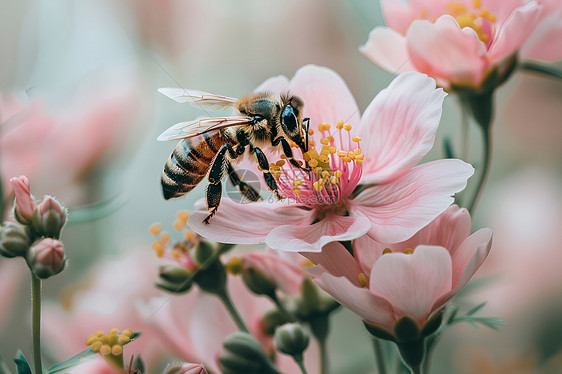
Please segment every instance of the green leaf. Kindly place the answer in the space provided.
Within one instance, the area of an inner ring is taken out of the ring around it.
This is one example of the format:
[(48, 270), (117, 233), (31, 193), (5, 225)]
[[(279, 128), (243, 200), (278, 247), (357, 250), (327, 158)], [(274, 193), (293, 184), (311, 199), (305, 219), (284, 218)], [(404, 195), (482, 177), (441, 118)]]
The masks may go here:
[(519, 64), (519, 68), (526, 71), (530, 72), (537, 73), (550, 77), (559, 78), (557, 79), (562, 79), (562, 70), (560, 70), (548, 65), (539, 64), (532, 62), (523, 62)]
[(473, 315), (481, 309), (488, 303), (486, 302), (482, 302), (482, 303), (474, 307), (467, 312), (466, 315), (471, 316)]
[(32, 374), (32, 372), (29, 364), (27, 360), (21, 351), (18, 350), (18, 351), (15, 358), (14, 359), (15, 365), (16, 363), (17, 373), (20, 374)]
[[(67, 359), (67, 360), (52, 367), (47, 370), (46, 374), (50, 374), (59, 373), (74, 366), (78, 364), (83, 360), (95, 354), (91, 347), (90, 347)], [(129, 344), (137, 338), (143, 334), (140, 332), (134, 332), (130, 338), (131, 340), (123, 345)]]
[(68, 218), (68, 223), (71, 224), (92, 222), (106, 217), (112, 214), (127, 203), (128, 199), (129, 198), (122, 194), (108, 200), (93, 204), (93, 205), (82, 207), (78, 207), (69, 209)]

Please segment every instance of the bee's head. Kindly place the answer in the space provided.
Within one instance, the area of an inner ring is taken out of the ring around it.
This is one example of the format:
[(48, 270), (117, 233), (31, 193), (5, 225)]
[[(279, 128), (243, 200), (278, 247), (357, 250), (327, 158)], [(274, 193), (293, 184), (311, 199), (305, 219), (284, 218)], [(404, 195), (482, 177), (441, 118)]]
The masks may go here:
[(302, 125), (302, 111), (304, 107), (304, 102), (299, 97), (286, 94), (281, 96), (283, 106), (281, 114), (281, 126), (283, 131), (288, 138), (304, 149), (304, 143)]

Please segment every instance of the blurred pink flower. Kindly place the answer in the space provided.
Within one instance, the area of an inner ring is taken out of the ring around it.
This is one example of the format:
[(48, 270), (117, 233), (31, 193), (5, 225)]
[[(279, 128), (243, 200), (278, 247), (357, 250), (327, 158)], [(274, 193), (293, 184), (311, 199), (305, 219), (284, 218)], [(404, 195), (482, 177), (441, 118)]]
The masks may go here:
[(16, 210), (15, 210), (18, 220), (20, 220), (24, 223), (29, 223), (33, 217), (33, 213), (36, 209), (36, 205), (30, 191), (30, 184), (28, 178), (25, 176), (21, 176), (19, 177), (13, 177), (9, 180), (12, 186), (15, 196), (16, 202), (15, 200)]
[(164, 352), (149, 324), (137, 311), (138, 304), (162, 293), (154, 287), (158, 265), (152, 253), (141, 252), (131, 253), (120, 259), (113, 258), (94, 267), (86, 281), (72, 289), (72, 295), (68, 291), (62, 305), (54, 303), (45, 303), (43, 313), (43, 335), (50, 353), (58, 359), (64, 359), (86, 348), (86, 339), (93, 333), (100, 330), (108, 331), (114, 328), (142, 331), (143, 335), (124, 348), (126, 364), (130, 356), (142, 354), (143, 359), (150, 365)]
[(562, 37), (562, 9), (559, 2), (544, 2), (532, 0), (499, 1), (493, 0), (461, 0), (457, 1), (439, 0), (425, 0), (404, 2), (397, 0), (381, 0), (383, 14), (388, 27), (376, 27), (370, 34), (367, 43), (361, 47), (361, 52), (382, 68), (394, 73), (416, 70), (435, 77), (439, 85), (448, 88), (452, 85), (474, 87), (478, 88), (494, 69), (499, 68), (501, 76), (506, 63), (529, 41), (523, 54), (525, 58), (534, 57), (550, 61), (562, 59), (562, 48), (556, 48)]
[[(315, 66), (305, 66), (299, 70), (291, 81), (282, 76), (271, 78), (257, 89), (278, 94), (288, 91), (301, 97), (305, 103), (304, 115), (310, 117), (311, 128), (320, 128), (310, 136), (315, 148), (304, 154), (311, 168), (322, 168), (321, 172), (308, 172), (293, 168), (287, 163), (279, 167), (271, 166), (273, 173), (279, 173), (278, 188), (283, 200), (240, 204), (224, 198), (217, 213), (208, 225), (202, 222), (209, 213), (201, 200), (188, 222), (193, 229), (203, 236), (219, 242), (245, 244), (265, 243), (271, 248), (292, 251), (321, 251), (322, 246), (330, 242), (350, 240), (366, 234), (383, 242), (394, 242), (407, 239), (446, 209), (453, 201), (451, 195), (463, 189), (474, 170), (470, 165), (455, 159), (438, 160), (414, 167), (433, 145), (445, 94), (441, 89), (436, 89), (434, 80), (418, 73), (409, 73), (398, 77), (372, 101), (361, 119), (356, 103), (342, 79), (332, 70)], [(329, 133), (330, 124), (336, 125), (336, 130)], [(356, 129), (356, 137), (351, 135), (352, 124)], [(360, 184), (366, 185), (358, 193), (356, 187)], [(344, 125), (342, 119), (349, 119), (350, 124)], [(365, 146), (360, 150), (359, 142)]]
[(182, 364), (173, 366), (166, 371), (165, 374), (207, 374), (207, 371), (204, 366), (200, 364), (190, 363), (184, 363)]
[(123, 370), (118, 369), (107, 363), (103, 357), (97, 355), (93, 357), (84, 360), (79, 364), (69, 369), (68, 373), (73, 374), (126, 374), (127, 372)]
[[(203, 293), (193, 288), (187, 295), (151, 299), (141, 310), (153, 328), (159, 339), (169, 350), (182, 360), (192, 362), (203, 362), (214, 373), (219, 373), (218, 359), (221, 351), (224, 338), (234, 332), (238, 331), (228, 312), (216, 297)], [(246, 322), (250, 331), (263, 347), (267, 353), (273, 353), (273, 337), (265, 334), (262, 320), (265, 313), (270, 310), (274, 309), (274, 305), (266, 297), (259, 297), (249, 292), (239, 277), (229, 276), (228, 287), (231, 298), (239, 310), (242, 317)], [(305, 354), (305, 360), (307, 368), (310, 373), (318, 373), (318, 360), (319, 354), (317, 345), (313, 344)], [(276, 363), (281, 371), (285, 373), (300, 373), (299, 368), (290, 357), (279, 354), (276, 358)]]
[(13, 305), (16, 304), (17, 299), (17, 295), (19, 295), (20, 284), (22, 283), (23, 276), (27, 271), (27, 267), (25, 266), (23, 261), (18, 261), (8, 260), (2, 257), (0, 260), (0, 330), (7, 320)]
[(407, 241), (394, 244), (385, 244), (377, 242), (365, 236), (353, 241), (353, 256), (339, 243), (333, 243), (325, 247), (321, 253), (302, 253), (318, 266), (310, 270), (319, 286), (342, 304), (357, 314), (367, 322), (393, 332), (394, 324), (403, 317), (409, 317), (422, 328), (429, 318), (466, 285), (488, 254), (491, 246), (492, 232), (488, 229), (482, 229), (470, 235), (471, 221), (468, 211), (452, 205), (436, 219)]
[(135, 123), (137, 95), (120, 87), (102, 86), (96, 89), (95, 94), (78, 94), (76, 99), (67, 105), (71, 109), (51, 115), (43, 108), (43, 104), (39, 102), (27, 104), (10, 95), (0, 95), (0, 147), (2, 154), (0, 161), (0, 169), (7, 196), (13, 193), (7, 177), (15, 175), (25, 175), (34, 181), (35, 188), (39, 191), (48, 191), (62, 198), (66, 202), (79, 197), (75, 186), (81, 181), (113, 151), (117, 150), (125, 143), (129, 129)]

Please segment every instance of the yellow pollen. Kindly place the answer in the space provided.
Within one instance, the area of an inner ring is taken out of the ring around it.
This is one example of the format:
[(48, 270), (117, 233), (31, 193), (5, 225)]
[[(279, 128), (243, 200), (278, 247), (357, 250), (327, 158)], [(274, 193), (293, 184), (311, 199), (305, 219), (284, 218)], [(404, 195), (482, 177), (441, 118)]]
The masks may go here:
[(330, 182), (333, 184), (339, 184), (339, 178), (338, 178), (334, 176), (330, 178)]
[(322, 172), (322, 176), (325, 180), (326, 179), (330, 177), (330, 172), (325, 170), (325, 171)]
[(383, 255), (386, 254), (392, 253), (392, 250), (389, 248), (385, 248), (382, 253)]
[(238, 275), (242, 273), (243, 269), (243, 262), (241, 258), (237, 257), (233, 257), (227, 262), (225, 266), (227, 273), (229, 273), (233, 275)]
[(105, 356), (110, 354), (111, 352), (111, 346), (106, 344), (105, 344), (100, 348), (99, 352), (103, 355)]
[(123, 349), (121, 345), (114, 345), (111, 349), (111, 351), (112, 355), (117, 356), (123, 353)]
[(353, 160), (349, 157), (342, 157), (342, 160), (347, 163), (349, 163)]
[(317, 266), (314, 263), (309, 260), (306, 260), (302, 262), (301, 261), (300, 266), (304, 268), (305, 267), (312, 267)]
[(293, 189), (293, 193), (297, 195), (299, 195), (303, 192), (297, 187), (294, 187)]
[(320, 140), (320, 143), (324, 145), (330, 144), (328, 143), (330, 142), (328, 138), (324, 138)]
[(338, 150), (334, 147), (330, 147), (329, 149), (329, 153), (331, 154), (335, 154), (337, 151)]
[(314, 168), (315, 167), (318, 165), (318, 161), (317, 159), (313, 159), (308, 162), (309, 166)]
[(425, 19), (427, 15), (427, 12), (424, 8), (423, 10), (422, 8), (420, 17), (423, 19)]
[(116, 328), (114, 328), (110, 330), (108, 334), (109, 335), (117, 335), (119, 332), (120, 331)]
[(313, 129), (309, 129), (308, 132), (308, 133), (311, 137), (314, 133), (314, 130)]
[(165, 250), (164, 245), (159, 241), (157, 241), (152, 244), (152, 248), (156, 253), (158, 257), (162, 257), (164, 254)]
[(194, 241), (195, 237), (195, 232), (190, 230), (185, 233), (185, 239), (190, 242)]
[(149, 233), (153, 235), (158, 235), (160, 232), (162, 228), (162, 225), (158, 223), (154, 223), (149, 229)]
[(320, 181), (317, 181), (313, 183), (314, 189), (317, 191), (321, 191), (323, 187), (319, 182)]
[(352, 139), (353, 142), (360, 142), (362, 139), (358, 136), (354, 136)]
[(118, 342), (121, 346), (122, 345), (130, 341), (130, 337), (125, 335), (121, 335), (120, 337), (119, 335)]
[(189, 218), (190, 214), (189, 212), (181, 211), (176, 214), (176, 218), (183, 221), (187, 222), (188, 218)]
[(181, 253), (182, 252), (178, 249), (174, 249), (171, 254), (172, 254), (173, 257), (177, 259), (178, 258), (180, 257)]
[(355, 161), (357, 165), (362, 165), (363, 161), (362, 159), (356, 159)]
[(358, 154), (354, 157), (357, 159), (362, 160), (364, 159), (364, 155), (362, 154)]
[(330, 135), (326, 138), (330, 141), (328, 142), (334, 142), (334, 137), (331, 135)]
[(449, 12), (449, 14), (455, 16), (455, 15), (459, 15), (467, 12), (467, 9), (465, 5), (457, 2), (449, 2), (451, 3), (447, 4), (447, 8)]
[(366, 287), (367, 285), (367, 280), (363, 272), (358, 274), (358, 279), (361, 286), (362, 287)]
[(314, 170), (315, 174), (320, 175), (323, 170), (323, 168), (321, 167), (315, 167)]
[(491, 22), (495, 22), (497, 19), (497, 17), (491, 13), (488, 9), (482, 9), (482, 10), (479, 15), (481, 17)]
[(309, 145), (310, 147), (314, 147), (315, 145), (314, 141), (309, 141)]
[(87, 339), (86, 341), (86, 345), (89, 346), (91, 345), (98, 340), (98, 336), (94, 335), (90, 335)]
[(406, 254), (411, 254), (413, 253), (413, 249), (412, 248), (408, 248), (404, 250), (403, 253)]
[(344, 127), (344, 121), (340, 120), (339, 120), (336, 125), (336, 128), (340, 130)]
[(93, 351), (97, 353), (98, 352), (99, 352), (102, 346), (102, 342), (98, 340), (99, 341), (96, 341), (91, 344), (92, 348)]
[(491, 13), (488, 9), (484, 8), (480, 9), (482, 5), (480, 0), (473, 0), (474, 9), (469, 10), (464, 4), (457, 2), (450, 2), (447, 6), (449, 14), (455, 18), (460, 28), (470, 27), (474, 30), (481, 41), (485, 43), (489, 41), (489, 36), (483, 30), (481, 19), (493, 22), (497, 20), (496, 16)]
[(349, 124), (345, 124), (343, 127), (345, 130), (350, 131), (352, 128), (353, 127)]
[(279, 166), (273, 163), (270, 163), (269, 165), (269, 169), (275, 171), (280, 169)]
[(345, 151), (338, 151), (337, 154), (338, 156), (343, 157), (347, 156), (347, 152)]
[(181, 231), (183, 227), (184, 227), (186, 223), (183, 221), (179, 219), (177, 219), (174, 223), (174, 227), (177, 231)]
[(286, 162), (284, 161), (286, 160), (278, 160), (276, 163), (277, 166), (280, 167), (284, 166)]
[(281, 154), (280, 157), (282, 159), (286, 159), (286, 155), (285, 154)]
[(321, 131), (326, 131), (330, 129), (332, 127), (329, 124), (325, 123), (320, 123), (318, 126), (318, 130)]
[(473, 4), (475, 8), (480, 8), (481, 6), (481, 0), (473, 0)]
[(304, 183), (304, 181), (302, 180), (295, 180), (291, 183), (295, 186), (298, 186)]
[(161, 237), (160, 235), (160, 240), (163, 242), (168, 242), (170, 239), (170, 234), (168, 233), (162, 233)]
[(338, 170), (337, 169), (334, 173), (334, 176), (338, 178), (341, 177), (342, 173), (342, 171)]
[(319, 156), (318, 160), (323, 163), (327, 163), (329, 162), (329, 158), (325, 155), (320, 155), (322, 156)]

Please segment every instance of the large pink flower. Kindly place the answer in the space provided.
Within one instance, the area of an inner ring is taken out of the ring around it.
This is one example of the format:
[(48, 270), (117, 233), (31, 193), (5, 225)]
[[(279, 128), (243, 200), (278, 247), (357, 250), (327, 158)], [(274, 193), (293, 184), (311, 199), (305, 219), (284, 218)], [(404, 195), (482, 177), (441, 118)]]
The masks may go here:
[(283, 200), (241, 204), (225, 199), (209, 225), (202, 223), (208, 212), (201, 201), (188, 221), (192, 228), (203, 236), (223, 243), (256, 244), (265, 242), (271, 248), (292, 251), (318, 251), (329, 242), (351, 240), (366, 234), (382, 242), (395, 242), (406, 240), (446, 209), (453, 201), (452, 195), (465, 187), (467, 179), (473, 172), (473, 167), (459, 160), (453, 159), (435, 161), (414, 167), (433, 145), (440, 117), (444, 92), (436, 87), (435, 80), (418, 73), (409, 73), (398, 77), (372, 101), (361, 119), (356, 103), (344, 82), (336, 73), (328, 69), (315, 66), (305, 66), (299, 70), (291, 81), (281, 76), (266, 81), (258, 90), (278, 94), (289, 91), (301, 97), (305, 103), (304, 115), (310, 118), (312, 133), (310, 149), (301, 157), (306, 161), (310, 171), (295, 168), (281, 160), (270, 166), (275, 177)]
[(430, 316), (462, 289), (488, 255), (491, 246), (492, 232), (488, 229), (482, 229), (470, 235), (471, 220), (467, 210), (452, 206), (435, 220), (407, 241), (394, 244), (385, 244), (377, 242), (365, 236), (353, 242), (353, 256), (339, 243), (333, 243), (325, 247), (321, 253), (303, 253), (318, 266), (310, 270), (317, 284), (342, 304), (357, 314), (368, 323), (392, 332), (395, 323), (405, 316), (412, 319), (422, 328)]
[(562, 58), (562, 48), (557, 48), (562, 38), (562, 8), (553, 1), (527, 0), (499, 1), (495, 0), (421, 0), (405, 2), (397, 0), (381, 0), (382, 8), (387, 27), (377, 27), (372, 31), (366, 44), (360, 50), (375, 63), (390, 72), (420, 71), (436, 78), (439, 84), (446, 88), (451, 85), (479, 87), (495, 68), (506, 69), (505, 65), (526, 43), (523, 57), (554, 61)]

